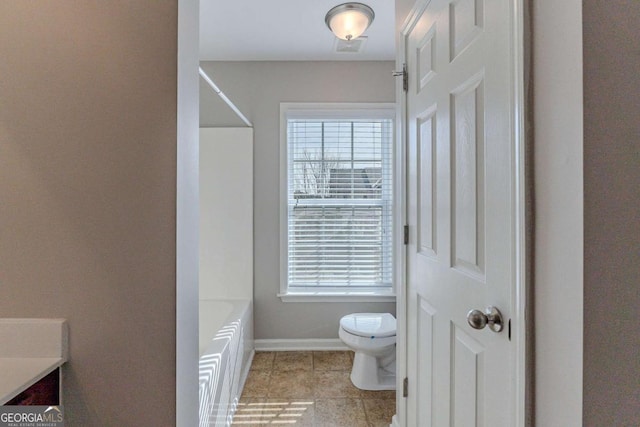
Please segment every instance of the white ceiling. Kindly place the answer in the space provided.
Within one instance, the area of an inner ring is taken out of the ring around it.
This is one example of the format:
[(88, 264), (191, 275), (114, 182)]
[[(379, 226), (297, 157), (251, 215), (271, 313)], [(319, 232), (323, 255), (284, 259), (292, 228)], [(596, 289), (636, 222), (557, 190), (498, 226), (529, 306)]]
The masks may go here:
[(373, 8), (375, 15), (374, 21), (364, 34), (368, 39), (363, 51), (359, 53), (336, 53), (334, 47), (335, 37), (326, 26), (324, 19), (327, 11), (336, 5), (345, 2), (340, 0), (200, 0), (200, 59), (225, 61), (266, 60), (393, 60), (395, 56), (394, 27), (395, 23), (394, 0), (359, 0)]

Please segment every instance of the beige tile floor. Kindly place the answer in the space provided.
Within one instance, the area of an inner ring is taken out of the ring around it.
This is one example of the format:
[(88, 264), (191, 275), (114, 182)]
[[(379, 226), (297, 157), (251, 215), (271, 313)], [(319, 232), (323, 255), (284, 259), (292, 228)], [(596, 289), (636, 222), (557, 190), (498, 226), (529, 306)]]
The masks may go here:
[(264, 425), (332, 427), (388, 427), (395, 412), (395, 391), (362, 391), (353, 386), (349, 377), (354, 354), (349, 351), (307, 352), (258, 352), (255, 356), (234, 419), (233, 425)]

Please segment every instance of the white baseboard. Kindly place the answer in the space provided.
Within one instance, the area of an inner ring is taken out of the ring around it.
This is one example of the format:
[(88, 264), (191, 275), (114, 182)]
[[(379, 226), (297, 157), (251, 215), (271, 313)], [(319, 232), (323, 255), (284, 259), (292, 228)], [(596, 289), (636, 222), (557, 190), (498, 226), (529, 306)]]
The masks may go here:
[(350, 349), (339, 339), (256, 339), (254, 341), (255, 351), (323, 351), (336, 350), (341, 351)]
[(392, 418), (392, 424), (391, 422), (390, 427), (400, 427), (400, 426), (397, 415), (394, 415)]

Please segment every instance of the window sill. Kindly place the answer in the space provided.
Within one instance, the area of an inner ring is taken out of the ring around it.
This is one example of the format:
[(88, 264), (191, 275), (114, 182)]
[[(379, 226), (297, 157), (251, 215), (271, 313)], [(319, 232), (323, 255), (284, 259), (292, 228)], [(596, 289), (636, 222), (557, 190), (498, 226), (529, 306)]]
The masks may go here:
[(304, 292), (295, 292), (281, 293), (277, 295), (283, 302), (370, 302), (396, 302), (396, 295), (393, 291), (383, 292), (359, 291), (347, 291), (343, 292), (327, 291), (306, 291)]

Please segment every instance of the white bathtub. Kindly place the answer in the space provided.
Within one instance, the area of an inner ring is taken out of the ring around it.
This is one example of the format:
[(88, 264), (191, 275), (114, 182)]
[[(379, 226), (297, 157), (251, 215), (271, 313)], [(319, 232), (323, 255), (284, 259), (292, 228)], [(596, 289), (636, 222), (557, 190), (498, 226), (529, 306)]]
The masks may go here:
[(254, 352), (253, 347), (253, 329), (252, 308), (250, 300), (200, 300), (199, 309), (200, 322), (199, 331), (199, 348), (200, 352), (199, 365), (199, 413), (200, 427), (217, 426), (230, 426)]

